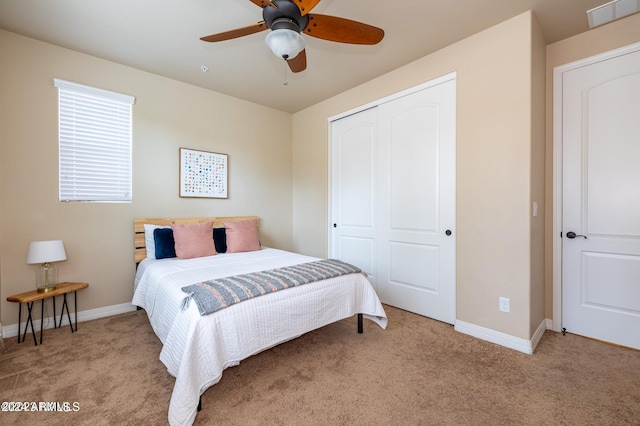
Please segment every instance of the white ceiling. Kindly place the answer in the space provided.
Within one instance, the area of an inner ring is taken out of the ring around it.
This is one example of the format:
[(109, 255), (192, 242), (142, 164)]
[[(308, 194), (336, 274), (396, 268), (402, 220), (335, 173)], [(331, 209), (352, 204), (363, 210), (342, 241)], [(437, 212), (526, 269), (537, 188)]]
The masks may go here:
[[(305, 36), (308, 66), (304, 72), (293, 74), (285, 66), (284, 61), (275, 57), (264, 43), (266, 31), (221, 43), (202, 42), (199, 37), (253, 24), (262, 20), (262, 9), (247, 0), (0, 0), (0, 28), (50, 43), (288, 112), (295, 112), (390, 71), (528, 10), (533, 10), (547, 43), (551, 43), (585, 31), (588, 27), (586, 11), (602, 4), (605, 0), (322, 0), (311, 12), (356, 20), (385, 29), (385, 39), (376, 46), (346, 45)], [(200, 70), (203, 65), (210, 69), (205, 74)], [(286, 69), (288, 85), (283, 85)]]

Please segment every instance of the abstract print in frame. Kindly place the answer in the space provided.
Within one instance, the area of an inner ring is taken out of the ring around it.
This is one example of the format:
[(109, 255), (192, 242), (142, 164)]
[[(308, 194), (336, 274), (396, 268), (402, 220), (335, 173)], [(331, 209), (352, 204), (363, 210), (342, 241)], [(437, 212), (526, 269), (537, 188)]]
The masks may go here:
[(228, 198), (227, 184), (228, 174), (228, 155), (204, 151), (180, 148), (180, 180), (179, 197), (186, 197), (213, 198)]

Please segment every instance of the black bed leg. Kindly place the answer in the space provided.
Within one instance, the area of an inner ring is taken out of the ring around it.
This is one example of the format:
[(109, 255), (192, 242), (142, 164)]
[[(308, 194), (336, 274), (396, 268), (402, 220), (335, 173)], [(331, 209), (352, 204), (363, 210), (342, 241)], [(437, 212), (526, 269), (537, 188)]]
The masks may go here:
[(363, 314), (359, 313), (358, 316), (358, 333), (361, 334), (363, 333)]
[(202, 400), (200, 395), (199, 400), (199, 402), (197, 408), (197, 412), (200, 412), (202, 408)]

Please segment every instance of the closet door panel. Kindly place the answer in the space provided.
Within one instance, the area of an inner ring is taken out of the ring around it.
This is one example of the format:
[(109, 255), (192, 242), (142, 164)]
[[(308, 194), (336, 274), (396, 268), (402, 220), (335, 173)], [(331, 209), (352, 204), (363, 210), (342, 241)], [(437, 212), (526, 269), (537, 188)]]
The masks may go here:
[(367, 273), (369, 279), (375, 287), (377, 274), (376, 267), (377, 246), (376, 237), (377, 155), (377, 112), (375, 108), (339, 119), (331, 123), (331, 187), (330, 207), (331, 211), (331, 249), (330, 256), (355, 265)]
[(455, 238), (453, 234), (455, 216), (455, 79), (379, 105), (378, 118), (379, 193), (378, 202), (378, 292), (383, 302), (394, 306), (449, 323), (455, 322)]
[(411, 231), (407, 237), (416, 231), (435, 231), (437, 227), (438, 211), (437, 195), (438, 191), (437, 119), (438, 115), (437, 107), (433, 105), (421, 105), (407, 109), (390, 118), (389, 127), (390, 144), (387, 150), (387, 156), (385, 167), (389, 172), (388, 177), (390, 220), (390, 228), (397, 231)]

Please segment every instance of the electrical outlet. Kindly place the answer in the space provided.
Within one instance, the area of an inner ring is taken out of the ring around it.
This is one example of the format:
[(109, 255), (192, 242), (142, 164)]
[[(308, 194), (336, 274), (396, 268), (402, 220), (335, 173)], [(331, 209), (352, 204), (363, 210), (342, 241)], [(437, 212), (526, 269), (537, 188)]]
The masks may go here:
[(510, 311), (510, 300), (509, 298), (499, 297), (499, 311), (509, 313)]

